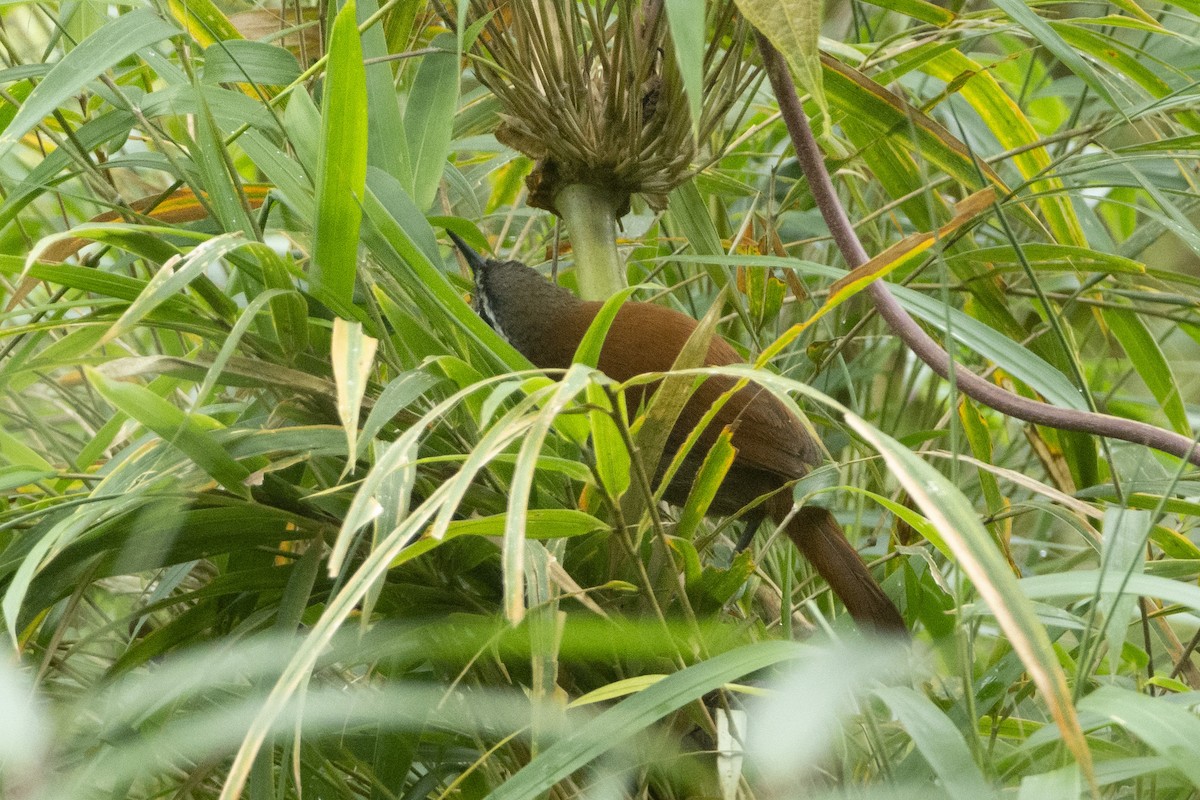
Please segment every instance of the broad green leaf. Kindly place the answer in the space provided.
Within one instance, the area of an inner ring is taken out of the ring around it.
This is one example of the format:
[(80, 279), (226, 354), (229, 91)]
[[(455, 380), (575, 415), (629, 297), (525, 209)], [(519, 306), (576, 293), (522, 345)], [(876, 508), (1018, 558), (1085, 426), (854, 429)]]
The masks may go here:
[[(1069, 765), (1059, 769), (1040, 774), (1024, 776), (1021, 780), (1018, 800), (1041, 800), (1052, 797), (1058, 800), (1078, 800), (1083, 792), (1083, 787), (1078, 767), (1074, 765)], [(1098, 770), (1098, 779), (1100, 770), (1103, 764)]]
[(286, 86), (300, 77), (300, 69), (295, 56), (285, 48), (262, 42), (233, 39), (214, 43), (205, 49), (202, 79), (208, 83), (249, 83), (271, 86)]
[[(216, 383), (229, 386), (264, 388), (302, 392), (327, 398), (335, 390), (331, 382), (308, 373), (255, 359), (232, 356), (223, 349), (215, 359), (194, 355), (184, 358), (172, 356), (146, 356), (111, 359), (95, 368), (109, 378), (119, 380), (144, 375), (161, 375), (178, 377), (190, 381), (205, 381), (205, 386), (211, 386), (213, 370), (217, 371)], [(261, 308), (262, 303), (257, 301), (247, 307), (238, 324), (245, 324), (246, 316)], [(236, 343), (241, 331), (235, 328), (229, 335)]]
[(623, 289), (606, 300), (590, 323), (587, 330), (576, 349), (572, 362), (598, 368), (602, 348), (612, 324), (623, 305), (639, 287), (634, 286)]
[(287, 358), (291, 359), (308, 347), (309, 338), (307, 305), (303, 297), (296, 288), (294, 277), (287, 261), (271, 248), (260, 243), (254, 243), (247, 248), (256, 258), (261, 269), (263, 284), (269, 297), (271, 319), (277, 342)]
[(557, 384), (548, 388), (548, 396), (523, 438), (509, 487), (508, 509), (503, 544), (504, 607), (506, 616), (511, 623), (518, 624), (524, 616), (524, 545), (529, 498), (540, 453), (555, 419), (576, 397), (592, 384), (592, 371), (581, 365), (572, 365)]
[[(393, 63), (385, 60), (366, 65), (366, 86), (368, 111), (368, 165), (392, 176), (404, 187), (409, 194), (413, 193), (412, 170), (407, 149), (407, 137), (398, 133), (404, 130), (404, 122), (397, 99), (397, 94), (394, 84)], [(368, 61), (384, 58), (390, 54), (383, 24), (375, 24), (362, 32), (363, 57)], [(379, 10), (378, 0), (357, 0), (359, 26)], [(418, 4), (413, 0), (406, 0), (400, 7), (391, 9), (392, 20), (414, 12)]]
[[(236, 373), (236, 367), (230, 369), (230, 363), (245, 334), (264, 305), (274, 300), (277, 296), (285, 293), (280, 290), (269, 290), (260, 294), (250, 302), (239, 316), (222, 345), (207, 372), (203, 382), (197, 391), (191, 410), (195, 411), (209, 400), (210, 393), (222, 377), (230, 373)], [(264, 382), (270, 380), (271, 373), (284, 368), (273, 365), (269, 367), (264, 365), (250, 375)], [(286, 384), (296, 389), (300, 389), (304, 384), (301, 380)], [(111, 362), (99, 368), (104, 371), (115, 362)], [(296, 371), (288, 370), (291, 374), (296, 375)], [(307, 373), (299, 373), (308, 378)]]
[(140, 103), (140, 110), (147, 119), (155, 120), (199, 113), (203, 105), (207, 105), (215, 121), (227, 129), (234, 129), (247, 125), (272, 135), (278, 134), (279, 128), (277, 121), (265, 104), (243, 92), (206, 84), (173, 85), (147, 95)]
[(876, 134), (891, 137), (899, 146), (918, 153), (920, 158), (932, 164), (972, 190), (982, 189), (978, 169), (983, 168), (984, 177), (1002, 193), (1006, 193), (1006, 186), (997, 173), (985, 165), (977, 165), (969, 149), (942, 125), (926, 114), (861, 72), (846, 64), (826, 57), (823, 61), (825, 90), (831, 107), (851, 117)]
[[(526, 535), (532, 539), (548, 539), (578, 536), (609, 528), (606, 523), (581, 511), (570, 509), (529, 509), (527, 513), (527, 524)], [(451, 522), (445, 534), (445, 539), (467, 535), (492, 537), (503, 535), (506, 524), (506, 513)]]
[(1194, 584), (1151, 575), (1104, 574), (1097, 570), (1084, 570), (1065, 573), (1041, 575), (1024, 578), (1018, 582), (1025, 596), (1037, 600), (1049, 600), (1057, 598), (1089, 599), (1098, 594), (1113, 596), (1122, 591), (1136, 596), (1153, 597), (1200, 611), (1200, 589)]
[[(241, 136), (238, 142), (254, 164), (274, 186), (273, 193), (275, 197), (280, 198), (303, 219), (311, 221), (315, 215), (314, 189), (304, 166), (259, 132), (251, 129)], [(303, 103), (294, 103), (298, 109)], [(288, 109), (294, 107), (289, 103)]]
[(140, 423), (186, 455), (201, 469), (238, 497), (249, 497), (247, 482), (251, 471), (231, 457), (212, 434), (220, 426), (208, 417), (183, 412), (177, 407), (143, 386), (112, 380), (95, 370), (87, 369), (87, 374), (91, 383), (104, 398), (116, 408)]
[(199, 169), (201, 185), (205, 187), (204, 195), (208, 206), (225, 232), (240, 232), (248, 238), (254, 238), (254, 227), (250, 220), (239, 188), (240, 180), (236, 181), (224, 143), (211, 109), (198, 82), (194, 82), (197, 110), (195, 117), (195, 145), (192, 149), (193, 161)]
[(412, 198), (419, 209), (428, 209), (434, 201), (450, 148), (454, 118), (458, 100), (460, 70), (453, 46), (456, 40), (449, 33), (434, 38), (433, 46), (450, 48), (425, 55), (418, 70), (404, 115), (404, 133), (413, 174)]
[(422, 370), (415, 370), (399, 375), (387, 384), (373, 403), (367, 418), (362, 428), (359, 446), (361, 458), (362, 451), (379, 433), (388, 422), (396, 418), (400, 411), (415, 401), (440, 381), (438, 378)]
[(668, 677), (664, 674), (646, 674), (635, 677), (616, 681), (589, 692), (573, 700), (568, 704), (568, 708), (576, 708), (617, 699), (638, 693)]
[[(672, 459), (662, 476), (660, 484), (656, 489), (656, 497), (661, 498), (670, 482), (681, 467), (709, 420), (702, 420), (688, 436), (687, 440), (676, 453), (666, 453), (668, 440), (678, 421), (680, 414), (696, 388), (695, 376), (670, 374), (658, 385), (650, 399), (645, 414), (637, 424), (635, 438), (637, 455), (650, 475), (656, 475), (664, 456), (670, 455)], [(672, 372), (689, 369), (703, 365), (718, 324), (726, 293), (722, 292), (688, 339), (672, 365)], [(639, 517), (643, 508), (627, 508)], [(710, 409), (708, 414), (716, 414), (716, 409)]]
[(330, 37), (328, 66), (322, 108), (321, 144), (317, 174), (317, 204), (310, 280), (315, 294), (341, 307), (350, 306), (357, 272), (359, 234), (366, 183), (367, 145), (365, 69), (362, 60), (362, 47), (356, 23), (354, 0), (348, 0), (335, 19)]
[[(963, 396), (958, 403), (958, 416), (966, 439), (977, 460), (984, 463), (990, 463), (994, 460), (992, 434), (976, 404)], [(977, 472), (981, 487), (993, 517), (1002, 516), (1010, 507), (1010, 502), (1001, 491), (995, 476), (990, 472), (982, 469)], [(996, 532), (999, 541), (1003, 547), (1011, 534), (1011, 522), (1005, 519), (992, 523), (989, 527)]]
[(442, 320), (461, 329), (485, 350), (494, 356), (494, 361), (511, 370), (529, 369), (529, 362), (475, 314), (419, 245), (422, 234), (419, 224), (427, 226), (426, 221), (398, 220), (373, 193), (369, 191), (365, 206), (368, 219), (386, 247), (377, 254), (402, 282), (414, 289), (413, 299), (420, 305), (430, 319)]
[(873, 5), (910, 16), (918, 20), (940, 27), (945, 27), (956, 19), (956, 14), (950, 10), (934, 4), (925, 0), (867, 0)]
[(1052, 269), (1059, 265), (1063, 268), (1079, 271), (1098, 271), (1140, 275), (1146, 273), (1146, 266), (1138, 261), (1121, 256), (1082, 247), (1053, 243), (1022, 243), (1020, 255), (1011, 245), (992, 246), (967, 250), (949, 255), (947, 261), (962, 260), (983, 263), (1020, 264), (1023, 256), (1026, 261), (1039, 269)]
[(0, 469), (0, 492), (7, 494), (15, 490), (56, 476), (57, 472), (53, 470), (44, 470), (22, 465), (2, 465)]

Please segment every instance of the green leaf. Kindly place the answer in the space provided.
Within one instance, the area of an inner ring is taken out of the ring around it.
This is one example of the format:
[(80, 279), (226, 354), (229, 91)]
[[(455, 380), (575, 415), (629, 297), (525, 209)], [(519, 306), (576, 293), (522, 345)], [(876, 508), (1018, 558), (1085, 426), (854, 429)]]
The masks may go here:
[(114, 19), (65, 55), (33, 90), (13, 119), (0, 135), (0, 157), (5, 156), (20, 139), (57, 108), (64, 105), (88, 83), (105, 71), (140, 50), (179, 33), (179, 29), (164, 20), (148, 9), (138, 9)]
[(486, 800), (527, 800), (549, 790), (558, 782), (677, 709), (732, 680), (780, 662), (797, 658), (804, 652), (799, 646), (789, 642), (767, 641), (748, 645), (716, 656), (663, 678), (613, 706), (595, 718), (577, 727), (570, 736), (558, 741), (532, 759), (527, 765), (489, 794)]
[(612, 324), (623, 305), (639, 287), (635, 286), (625, 288), (607, 299), (590, 322), (587, 330), (576, 349), (572, 362), (595, 368), (598, 367), (602, 348)]
[(220, 9), (210, 0), (168, 0), (168, 5), (173, 15), (187, 28), (188, 33), (205, 47), (222, 40), (240, 40), (242, 36)]
[(630, 455), (613, 414), (621, 414), (619, 408), (614, 408), (609, 396), (598, 383), (593, 382), (588, 385), (586, 393), (588, 403), (595, 408), (588, 411), (589, 426), (597, 473), (605, 491), (614, 499), (619, 499), (630, 487), (632, 464)]
[(270, 247), (259, 243), (255, 243), (246, 248), (256, 256), (262, 272), (262, 281), (267, 293), (272, 294), (269, 299), (271, 319), (278, 343), (286, 356), (291, 359), (307, 348), (309, 339), (307, 306), (303, 297), (296, 289), (293, 276), (288, 263)]
[(439, 382), (438, 378), (422, 370), (415, 370), (399, 375), (387, 384), (374, 402), (362, 429), (359, 447), (360, 452), (374, 439), (388, 422), (396, 418), (398, 413), (417, 399)]
[[(1062, 194), (1064, 187), (1063, 180), (1053, 176), (1050, 153), (1041, 144), (1042, 136), (1018, 104), (1013, 100), (997, 78), (980, 63), (966, 56), (958, 49), (939, 49), (922, 67), (925, 72), (956, 87), (958, 94), (971, 105), (1003, 148), (1014, 151), (1012, 161), (1029, 184), (1027, 191), (1034, 197), (1058, 243), (1075, 246), (1086, 246), (1087, 241), (1069, 198)], [(1041, 227), (1028, 213), (1025, 221)], [(993, 180), (1000, 189), (1004, 185), (993, 173)], [(1018, 4), (1022, 0), (1010, 0)]]
[(152, 276), (139, 296), (104, 335), (98, 344), (102, 345), (132, 330), (145, 316), (181, 291), (210, 267), (238, 249), (250, 244), (242, 234), (235, 232), (212, 238), (196, 247), (181, 260), (170, 259)]
[[(526, 535), (532, 539), (569, 538), (607, 529), (608, 524), (584, 512), (571, 509), (528, 509)], [(467, 535), (491, 537), (503, 534), (507, 518), (506, 513), (450, 522), (444, 539)]]
[(1193, 434), (1178, 383), (1171, 365), (1158, 343), (1137, 312), (1131, 309), (1104, 307), (1100, 313), (1124, 351), (1130, 364), (1149, 388), (1175, 431), (1190, 438)]
[[(371, 167), (381, 170), (395, 178), (411, 195), (412, 191), (412, 177), (406, 137), (396, 133), (404, 129), (404, 122), (397, 99), (392, 62), (387, 59), (366, 65), (366, 85), (368, 109), (368, 162)], [(362, 33), (363, 55), (367, 62), (377, 59), (383, 59), (390, 54), (383, 24), (374, 24)], [(360, 26), (380, 9), (377, 0), (358, 0), (357, 5)], [(414, 0), (408, 0), (398, 8), (392, 8), (389, 13), (392, 25), (400, 18), (413, 13), (418, 5)]]
[(732, 444), (732, 431), (727, 426), (718, 436), (710, 450), (706, 453), (700, 469), (695, 477), (685, 505), (680, 515), (676, 528), (675, 535), (688, 540), (692, 539), (701, 520), (707, 513), (716, 494), (734, 461), (737, 451)]
[(995, 0), (997, 6), (1040, 43), (1072, 72), (1081, 79), (1100, 97), (1115, 109), (1120, 110), (1121, 106), (1115, 100), (1090, 64), (1055, 31), (1048, 22), (1041, 17), (1022, 0)]
[(173, 404), (142, 386), (113, 380), (92, 369), (86, 369), (89, 381), (109, 403), (156, 434), (188, 457), (199, 467), (235, 495), (249, 498), (247, 482), (251, 471), (231, 457), (213, 435), (213, 431), (220, 427), (215, 421), (202, 415), (186, 414)]
[(418, 208), (427, 209), (433, 204), (449, 152), (459, 89), (459, 65), (454, 50), (455, 38), (450, 34), (441, 34), (433, 40), (432, 46), (449, 48), (442, 51), (425, 55), (418, 70), (405, 112), (404, 128), (413, 175), (412, 197)]
[(702, 111), (703, 95), (705, 46), (704, 41), (706, 17), (704, 0), (666, 0), (665, 5), (675, 57), (678, 63), (691, 116), (693, 133), (697, 133)]
[[(670, 455), (672, 460), (662, 475), (656, 496), (661, 497), (701, 434), (703, 421), (688, 433), (688, 438), (677, 452), (668, 454), (666, 450), (669, 438), (683, 410), (696, 388), (695, 375), (669, 374), (654, 391), (644, 415), (637, 424), (635, 434), (636, 452), (649, 474), (656, 475), (665, 455)], [(725, 295), (722, 293), (693, 331), (672, 365), (672, 372), (701, 366), (704, 362), (719, 321)], [(636, 515), (640, 516), (642, 509), (638, 509)]]
[(972, 249), (949, 255), (946, 261), (951, 262), (963, 260), (976, 263), (1020, 265), (1022, 255), (1028, 263), (1041, 269), (1063, 269), (1075, 271), (1100, 271), (1113, 273), (1142, 275), (1146, 273), (1146, 266), (1138, 261), (1118, 255), (1082, 247), (1053, 243), (1033, 243), (1021, 243), (1020, 255), (1012, 245), (1002, 245)]
[(1200, 588), (1192, 584), (1151, 575), (1103, 573), (1097, 570), (1083, 570), (1066, 573), (1041, 575), (1024, 578), (1019, 581), (1020, 589), (1028, 598), (1038, 600), (1049, 600), (1057, 598), (1091, 598), (1098, 594), (1114, 596), (1121, 592), (1137, 596), (1148, 596), (1179, 604), (1200, 612)]
[(892, 473), (939, 532), (954, 555), (958, 565), (970, 579), (996, 618), (1005, 636), (1021, 659), (1059, 728), (1065, 743), (1087, 776), (1092, 776), (1092, 758), (1078, 719), (1066, 678), (1049, 637), (1029, 600), (1022, 591), (1003, 556), (998, 552), (966, 498), (943, 476), (919, 458), (914, 453), (852, 413), (845, 413), (846, 422), (879, 451)]
[(572, 365), (558, 383), (547, 389), (549, 396), (533, 420), (522, 440), (509, 488), (508, 507), (503, 546), (504, 607), (507, 618), (514, 624), (519, 623), (524, 615), (524, 544), (529, 500), (539, 455), (555, 419), (572, 401), (592, 383), (592, 370), (580, 365)]
[(1102, 716), (1136, 736), (1183, 775), (1195, 787), (1200, 788), (1200, 759), (1195, 759), (1195, 743), (1200, 740), (1200, 719), (1189, 710), (1164, 701), (1114, 686), (1103, 686), (1079, 702), (1081, 710)]
[(300, 69), (295, 56), (285, 48), (262, 42), (234, 39), (215, 43), (205, 49), (202, 79), (209, 83), (238, 83), (247, 82), (262, 85), (286, 86), (300, 77)]
[(1082, 782), (1078, 767), (1072, 764), (1053, 771), (1036, 775), (1026, 775), (1021, 780), (1018, 800), (1044, 800), (1052, 797), (1058, 800), (1078, 800), (1083, 792)]
[(362, 47), (356, 23), (354, 0), (349, 0), (335, 18), (330, 38), (328, 67), (322, 107), (322, 134), (317, 177), (317, 204), (310, 280), (315, 294), (340, 306), (351, 304), (357, 270), (359, 234), (366, 183), (367, 147), (365, 68), (362, 62)]
[(462, 329), (484, 350), (495, 355), (495, 361), (512, 370), (529, 369), (528, 361), (476, 315), (464, 301), (461, 295), (427, 256), (419, 243), (428, 224), (422, 217), (419, 221), (395, 217), (373, 192), (369, 191), (365, 208), (369, 220), (385, 246), (377, 254), (404, 285), (413, 287), (413, 298), (422, 308), (431, 320), (443, 320)]
[(0, 458), (3, 458), (7, 465), (21, 467), (34, 472), (53, 472), (54, 468), (52, 464), (22, 441), (0, 427)]
[(962, 735), (945, 713), (925, 696), (904, 686), (878, 688), (875, 693), (890, 709), (909, 734), (921, 755), (930, 765), (949, 796), (958, 800), (981, 800), (996, 796), (976, 764)]
[(0, 493), (7, 493), (19, 488), (53, 477), (57, 474), (55, 470), (44, 470), (22, 465), (5, 465), (0, 467)]
[[(1149, 512), (1117, 507), (1112, 507), (1106, 510), (1104, 519), (1103, 562), (1105, 573), (1117, 576), (1141, 575), (1144, 570), (1148, 530), (1153, 518)], [(1104, 631), (1111, 671), (1117, 674), (1121, 656), (1130, 626), (1130, 619), (1136, 600), (1136, 595), (1124, 592), (1113, 596), (1105, 597), (1106, 602), (1102, 607), (1106, 615)]]
[(955, 13), (925, 0), (867, 0), (870, 4), (913, 17), (915, 19), (941, 27), (945, 27), (956, 19)]
[(801, 88), (810, 95), (825, 119), (827, 128), (829, 109), (825, 98), (819, 41), (823, 15), (823, 0), (791, 0), (784, 2), (777, 0), (736, 0), (737, 7), (761, 34), (765, 36), (788, 61)]
[(248, 238), (254, 238), (254, 227), (249, 218), (239, 186), (235, 181), (229, 157), (209, 104), (197, 82), (194, 87), (197, 110), (195, 116), (195, 145), (192, 149), (193, 161), (199, 170), (201, 183), (204, 188), (204, 195), (222, 230), (229, 232), (240, 232)]

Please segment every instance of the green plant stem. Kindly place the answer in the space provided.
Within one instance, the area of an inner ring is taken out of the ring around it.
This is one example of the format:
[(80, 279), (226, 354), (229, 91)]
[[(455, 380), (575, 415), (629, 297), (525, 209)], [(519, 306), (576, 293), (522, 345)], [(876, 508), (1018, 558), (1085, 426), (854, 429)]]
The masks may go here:
[(618, 199), (610, 192), (596, 185), (577, 183), (565, 186), (555, 197), (555, 205), (569, 232), (576, 265), (580, 294), (584, 300), (605, 300), (626, 287), (624, 266), (616, 247), (616, 212)]

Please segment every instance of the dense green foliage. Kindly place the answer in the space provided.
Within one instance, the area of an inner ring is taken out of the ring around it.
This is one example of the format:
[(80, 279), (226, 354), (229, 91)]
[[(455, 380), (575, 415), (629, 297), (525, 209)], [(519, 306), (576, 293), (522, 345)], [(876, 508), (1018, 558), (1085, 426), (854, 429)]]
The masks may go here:
[[(1027, 426), (964, 400), (900, 346), (853, 284), (830, 290), (846, 272), (796, 167), (787, 133), (761, 79), (736, 84), (742, 101), (706, 123), (689, 178), (661, 211), (635, 197), (618, 245), (637, 295), (713, 320), (751, 362), (785, 335), (788, 343), (758, 371), (760, 382), (799, 405), (823, 436), (830, 462), (796, 487), (797, 500), (833, 507), (914, 631), (914, 646), (858, 640), (849, 619), (784, 538), (763, 530), (750, 552), (734, 554), (739, 522), (704, 518), (704, 480), (683, 510), (654, 504), (632, 443), (654, 438), (619, 409), (620, 389), (580, 364), (564, 375), (540, 376), (469, 310), (469, 278), (439, 238), (442, 225), (575, 282), (571, 253), (550, 216), (523, 203), (532, 161), (495, 138), (501, 101), (477, 81), (468, 49), (480, 28), (449, 32), (434, 2), (360, 0), (319, 12), (197, 0), (141, 5), (13, 0), (0, 5), (0, 602), (10, 656), (0, 665), (0, 792), (9, 797), (644, 798), (725, 797), (1188, 798), (1200, 790), (1200, 676), (1192, 652), (1200, 607), (1200, 479), (1178, 460), (1134, 445)], [(794, 15), (771, 34), (793, 62), (847, 212), (872, 255), (909, 241), (883, 271), (904, 304), (967, 367), (1025, 396), (1127, 416), (1195, 436), (1200, 338), (1199, 7), (1191, 3), (1086, 5), (881, 0), (827, 5), (821, 59), (787, 35), (818, 14), (812, 2), (740, 3), (748, 14)], [(667, 1), (678, 36), (676, 79), (696, 108), (701, 69), (730, 46), (752, 64), (752, 41)], [(955, 203), (990, 187), (997, 200), (955, 220)]]

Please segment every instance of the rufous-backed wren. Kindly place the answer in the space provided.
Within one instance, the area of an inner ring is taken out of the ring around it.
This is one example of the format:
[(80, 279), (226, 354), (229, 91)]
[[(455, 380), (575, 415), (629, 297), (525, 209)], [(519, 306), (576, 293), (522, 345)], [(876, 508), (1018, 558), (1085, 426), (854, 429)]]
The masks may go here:
[[(721, 430), (730, 425), (736, 456), (709, 510), (709, 514), (733, 515), (757, 499), (771, 495), (747, 517), (747, 530), (752, 532), (767, 514), (778, 523), (787, 519), (785, 533), (823, 577), (858, 622), (883, 633), (907, 632), (904, 622), (828, 509), (805, 506), (792, 516), (792, 494), (786, 488), (820, 462), (820, 449), (804, 425), (770, 392), (751, 383), (734, 394), (718, 412), (665, 492), (667, 501), (682, 506), (702, 457)], [(564, 369), (569, 367), (579, 344), (603, 303), (582, 301), (565, 288), (553, 284), (522, 262), (484, 259), (456, 234), (448, 232), (475, 275), (474, 307), (486, 323), (540, 369)], [(651, 303), (628, 301), (620, 308), (605, 338), (597, 366), (609, 377), (621, 383), (641, 374), (668, 372), (698, 323), (682, 313)], [(668, 439), (665, 460), (674, 454), (716, 400), (736, 383), (731, 377), (708, 377), (688, 399)], [(703, 365), (719, 367), (743, 362), (727, 340), (713, 335)], [(630, 397), (631, 407), (645, 397)]]

